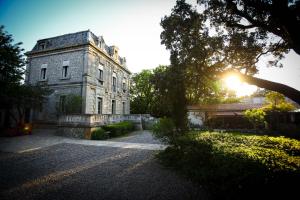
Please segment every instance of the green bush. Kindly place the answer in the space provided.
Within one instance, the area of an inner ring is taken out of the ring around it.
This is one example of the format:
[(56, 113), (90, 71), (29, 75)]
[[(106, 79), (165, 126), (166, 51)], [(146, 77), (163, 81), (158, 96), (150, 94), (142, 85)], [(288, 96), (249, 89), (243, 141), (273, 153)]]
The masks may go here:
[(152, 126), (153, 133), (155, 137), (163, 141), (164, 142), (168, 143), (172, 142), (175, 138), (176, 137), (175, 132), (175, 125), (172, 119), (164, 117), (165, 118), (160, 118), (159, 121)]
[(133, 122), (125, 121), (123, 122), (121, 122), (104, 126), (102, 127), (104, 130), (109, 132), (109, 136), (112, 137), (117, 137), (125, 134), (130, 132), (134, 130), (134, 126)]
[(246, 110), (244, 113), (245, 117), (249, 120), (249, 122), (253, 124), (254, 129), (260, 129), (265, 127), (267, 122), (266, 121), (265, 119), (266, 113), (263, 108), (257, 108), (259, 109), (254, 109)]
[(169, 147), (158, 155), (158, 157), (162, 163), (179, 171), (190, 178), (204, 186), (218, 199), (252, 199), (263, 198), (270, 199), (272, 196), (277, 198), (288, 199), (293, 195), (297, 195), (297, 185), (294, 183), (300, 180), (300, 142), (296, 140), (282, 137), (274, 137), (236, 134), (228, 133), (193, 132), (185, 136), (180, 137), (177, 141), (178, 145)]
[(104, 140), (109, 138), (109, 136), (107, 132), (101, 128), (97, 128), (99, 129), (94, 130), (91, 135), (91, 139), (94, 140)]

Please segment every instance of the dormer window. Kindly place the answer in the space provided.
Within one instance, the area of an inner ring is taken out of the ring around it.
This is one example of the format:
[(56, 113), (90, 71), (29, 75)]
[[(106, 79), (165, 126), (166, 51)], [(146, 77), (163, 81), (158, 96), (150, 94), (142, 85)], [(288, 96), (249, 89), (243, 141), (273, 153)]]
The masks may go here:
[(45, 49), (46, 45), (45, 42), (41, 42), (40, 44), (39, 42), (39, 46), (38, 49), (41, 50)]

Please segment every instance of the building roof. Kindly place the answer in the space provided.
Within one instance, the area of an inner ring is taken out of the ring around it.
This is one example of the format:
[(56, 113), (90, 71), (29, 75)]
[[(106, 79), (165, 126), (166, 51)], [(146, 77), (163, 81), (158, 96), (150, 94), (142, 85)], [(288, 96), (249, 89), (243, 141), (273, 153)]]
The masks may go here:
[(224, 112), (233, 112), (235, 111), (240, 112), (244, 111), (248, 109), (259, 108), (263, 106), (263, 104), (244, 103), (234, 103), (230, 104), (220, 104), (202, 105), (193, 105), (187, 106), (187, 109), (190, 111), (207, 111)]
[[(102, 36), (97, 36), (89, 30), (85, 30), (87, 31), (83, 31), (72, 33), (66, 34), (54, 37), (42, 39), (38, 40), (37, 42), (31, 51), (27, 52), (26, 55), (29, 55), (37, 53), (42, 52), (67, 48), (76, 46), (89, 44), (92, 45), (105, 54), (113, 60), (115, 61), (113, 57), (113, 53), (112, 48), (116, 46), (108, 46), (105, 42)], [(117, 61), (117, 63), (126, 68), (126, 61), (125, 57), (120, 57), (119, 55), (116, 61)]]

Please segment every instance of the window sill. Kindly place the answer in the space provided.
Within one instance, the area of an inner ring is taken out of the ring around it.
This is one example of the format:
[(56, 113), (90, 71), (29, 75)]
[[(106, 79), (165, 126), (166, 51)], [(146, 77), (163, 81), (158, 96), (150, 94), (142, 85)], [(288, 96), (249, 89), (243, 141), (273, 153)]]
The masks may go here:
[(104, 85), (104, 81), (99, 79), (98, 80), (99, 83), (102, 87)]
[(71, 79), (70, 75), (69, 77), (61, 77), (60, 80), (67, 80)]
[(48, 81), (47, 77), (46, 79), (40, 79), (39, 82), (44, 82)]

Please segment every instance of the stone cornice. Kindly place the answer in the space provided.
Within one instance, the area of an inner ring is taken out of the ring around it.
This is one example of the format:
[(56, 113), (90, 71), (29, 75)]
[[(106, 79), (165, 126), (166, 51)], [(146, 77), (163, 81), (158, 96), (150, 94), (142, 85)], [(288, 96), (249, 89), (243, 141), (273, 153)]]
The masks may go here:
[[(131, 72), (126, 68), (121, 65), (112, 58), (105, 52), (97, 47), (93, 44), (89, 42), (86, 42), (88, 43), (78, 45), (74, 45), (62, 48), (47, 49), (40, 51), (29, 51), (24, 54), (30, 59), (36, 57), (41, 57), (51, 55), (60, 54), (68, 52), (72, 52), (80, 50), (82, 50), (87, 47), (92, 47), (92, 49), (97, 51), (99, 53), (104, 56), (111, 62), (112, 62), (119, 67), (124, 70), (128, 73), (131, 74)], [(88, 51), (90, 51), (89, 48)]]

